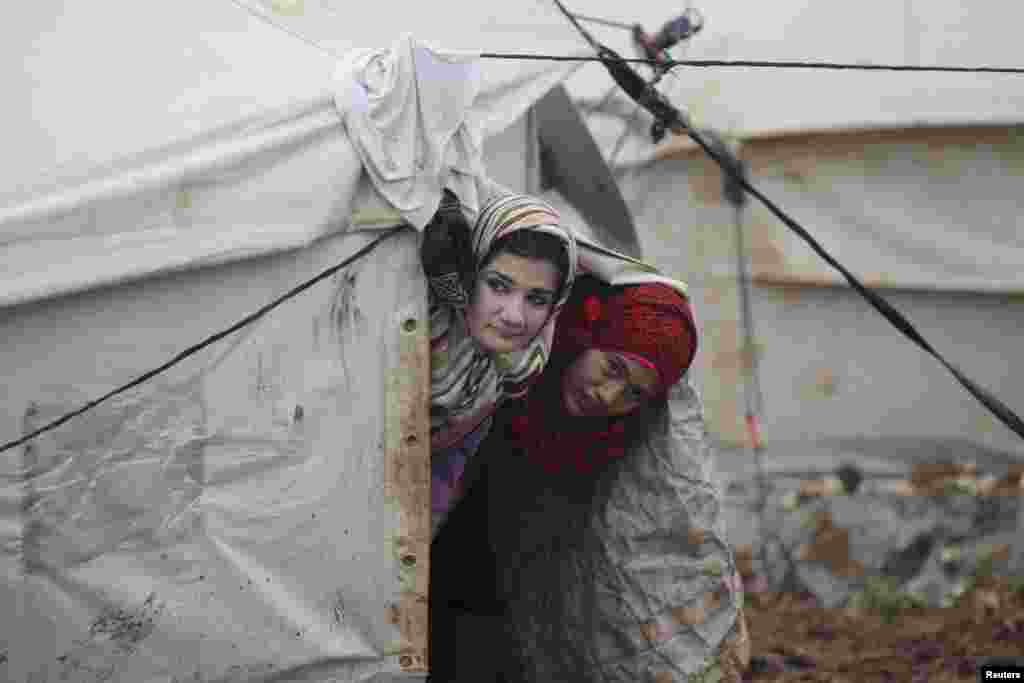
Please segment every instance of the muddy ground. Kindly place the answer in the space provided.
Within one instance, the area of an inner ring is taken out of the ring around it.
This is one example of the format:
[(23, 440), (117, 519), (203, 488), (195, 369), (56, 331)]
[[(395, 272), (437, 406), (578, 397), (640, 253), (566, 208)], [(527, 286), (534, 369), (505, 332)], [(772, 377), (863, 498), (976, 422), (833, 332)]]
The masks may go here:
[(799, 594), (747, 591), (746, 606), (752, 641), (752, 664), (744, 679), (761, 683), (804, 682), (861, 683), (877, 682), (894, 683), (977, 681), (976, 667), (986, 658), (998, 656), (1024, 658), (1024, 579), (981, 577), (949, 608), (905, 607), (894, 601), (882, 601), (872, 609), (823, 608), (808, 594)]

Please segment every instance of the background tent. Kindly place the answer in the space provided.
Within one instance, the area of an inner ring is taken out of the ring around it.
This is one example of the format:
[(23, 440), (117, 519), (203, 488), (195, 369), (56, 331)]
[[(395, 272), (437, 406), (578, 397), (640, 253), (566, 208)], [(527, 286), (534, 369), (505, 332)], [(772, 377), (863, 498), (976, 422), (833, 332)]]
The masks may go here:
[[(838, 259), (891, 300), (939, 350), (1018, 412), (1024, 409), (1024, 395), (1013, 371), (1021, 307), (1020, 183), (1022, 163), (1020, 122), (1024, 116), (1024, 79), (1019, 75), (678, 67), (662, 79), (658, 87), (700, 126), (711, 128), (738, 145), (754, 184), (792, 214)], [(769, 453), (827, 467), (839, 457), (942, 457), (951, 452), (994, 465), (1024, 454), (1024, 444), (958, 385), (941, 365), (905, 340), (794, 234), (753, 200), (742, 216), (754, 281), (753, 304), (764, 406), (763, 430)], [(686, 138), (670, 136), (656, 146), (649, 135), (651, 118), (621, 93), (615, 93), (602, 66), (588, 63), (565, 83), (617, 175), (647, 259), (691, 284), (706, 340), (695, 364), (711, 429), (728, 448), (745, 444), (743, 389), (749, 355), (742, 350), (733, 211), (723, 200), (718, 167)], [(1021, 8), (966, 5), (956, 1), (816, 5), (794, 0), (759, 5), (729, 0), (712, 4), (686, 3), (704, 13), (704, 30), (671, 51), (676, 58), (960, 66), (1020, 66), (1014, 30)], [(628, 7), (604, 2), (570, 3), (581, 14), (628, 23), (638, 21), (651, 33), (684, 8), (668, 1), (650, 0)], [(585, 22), (596, 38), (631, 56), (628, 30)]]
[[(184, 362), (32, 442), (3, 453), (0, 462), (0, 612), (0, 678), (13, 681), (384, 680), (425, 671), (429, 474), (421, 391), (426, 386), (425, 295), (413, 232), (406, 230), (357, 263)], [(114, 2), (98, 8), (53, 1), (26, 6), (3, 23), (6, 152), (0, 164), (0, 370), (4, 375), (0, 428), (4, 443), (135, 377), (357, 251), (401, 218), (371, 189), (335, 104), (337, 63), (358, 48), (386, 49), (404, 32), (444, 49), (511, 50), (526, 43), (563, 55), (581, 49), (580, 41), (546, 3), (523, 2), (504, 8), (500, 22), (478, 3), (444, 2), (421, 7), (323, 2)], [(530, 168), (529, 105), (572, 70), (570, 63), (487, 63), (474, 107), (485, 136), (485, 163), (499, 182), (523, 188)]]

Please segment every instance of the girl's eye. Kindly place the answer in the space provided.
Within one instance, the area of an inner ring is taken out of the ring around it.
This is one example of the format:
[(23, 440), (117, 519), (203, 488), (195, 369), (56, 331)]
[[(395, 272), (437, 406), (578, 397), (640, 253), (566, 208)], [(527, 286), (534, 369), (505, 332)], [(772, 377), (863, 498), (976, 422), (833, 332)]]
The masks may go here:
[(528, 298), (529, 302), (536, 307), (541, 308), (549, 306), (551, 302), (548, 297), (540, 295), (535, 295)]
[[(641, 403), (646, 400), (646, 395), (644, 391), (634, 386), (630, 385), (627, 389), (627, 400), (638, 403)], [(616, 377), (627, 377), (627, 372), (624, 364), (619, 358), (613, 357), (609, 363), (609, 367), (613, 370)]]
[(488, 285), (492, 290), (496, 292), (503, 293), (508, 291), (508, 289), (504, 282), (498, 279), (488, 279)]

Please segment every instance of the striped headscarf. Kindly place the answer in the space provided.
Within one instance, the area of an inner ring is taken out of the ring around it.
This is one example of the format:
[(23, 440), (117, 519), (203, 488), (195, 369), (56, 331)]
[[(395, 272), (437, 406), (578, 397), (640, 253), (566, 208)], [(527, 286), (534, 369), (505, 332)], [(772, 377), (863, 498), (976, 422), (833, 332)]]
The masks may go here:
[(578, 255), (575, 237), (571, 229), (561, 225), (561, 218), (555, 209), (538, 198), (521, 194), (505, 194), (492, 199), (482, 209), (473, 227), (471, 242), (477, 268), (491, 259), (495, 242), (518, 230), (531, 230), (556, 236), (566, 248), (568, 266), (551, 313), (539, 332), (522, 351), (495, 355), (486, 352), (470, 337), (463, 311), (432, 301), (430, 314), (431, 354), (431, 450), (439, 450), (457, 443), (494, 412), (497, 406), (506, 399), (523, 396), (543, 370), (550, 354), (558, 312), (567, 300), (576, 276)]

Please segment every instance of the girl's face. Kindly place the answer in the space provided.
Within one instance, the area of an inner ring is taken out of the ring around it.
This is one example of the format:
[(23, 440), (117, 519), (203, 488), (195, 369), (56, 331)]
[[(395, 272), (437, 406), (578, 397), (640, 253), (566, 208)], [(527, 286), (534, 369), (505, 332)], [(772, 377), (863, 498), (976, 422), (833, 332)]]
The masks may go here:
[(655, 370), (624, 354), (591, 348), (585, 351), (576, 358), (563, 374), (562, 388), (563, 402), (570, 415), (581, 417), (608, 417), (628, 414), (655, 397), (658, 389), (658, 375)]
[(552, 311), (558, 284), (558, 271), (553, 264), (545, 260), (525, 258), (505, 252), (500, 254), (479, 274), (473, 298), (465, 314), (470, 334), (487, 352), (504, 353), (522, 350), (541, 329)]

